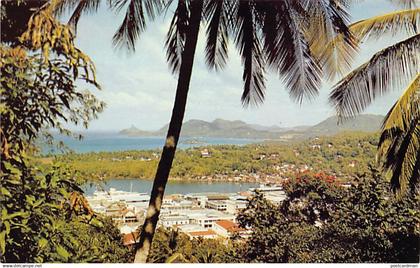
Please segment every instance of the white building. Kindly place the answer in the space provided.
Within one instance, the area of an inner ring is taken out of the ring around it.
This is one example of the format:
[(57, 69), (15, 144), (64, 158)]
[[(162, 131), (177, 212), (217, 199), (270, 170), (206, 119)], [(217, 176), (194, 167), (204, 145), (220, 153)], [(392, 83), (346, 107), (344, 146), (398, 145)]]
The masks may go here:
[(236, 199), (238, 200), (227, 200), (226, 203), (226, 211), (227, 213), (236, 215), (240, 210), (245, 209), (248, 203), (249, 202), (244, 200), (240, 200)]
[(206, 239), (214, 239), (218, 237), (218, 235), (215, 231), (211, 230), (207, 230), (203, 231), (199, 231), (189, 232), (185, 233), (192, 239), (193, 238), (198, 238), (200, 237)]
[(220, 211), (225, 211), (227, 210), (227, 206), (226, 201), (228, 200), (208, 200), (206, 204), (206, 208), (212, 209)]
[(204, 231), (208, 230), (200, 225), (196, 224), (184, 224), (186, 225), (182, 225), (176, 226), (177, 230), (178, 230), (185, 233), (192, 232)]
[(205, 228), (212, 228), (214, 223), (217, 221), (222, 220), (229, 220), (234, 221), (236, 216), (232, 215), (223, 213), (224, 214), (212, 214), (208, 213), (210, 214), (189, 215), (190, 221), (190, 223), (197, 224)]
[(206, 204), (208, 200), (208, 197), (206, 195), (202, 194), (195, 194), (191, 193), (184, 196), (186, 200), (189, 200), (195, 202), (199, 207), (204, 208), (205, 208)]
[(165, 215), (160, 218), (160, 222), (163, 226), (167, 227), (171, 227), (175, 225), (182, 225), (189, 224), (190, 222), (189, 218), (187, 216), (183, 215)]
[(277, 205), (281, 203), (281, 202), (287, 198), (286, 194), (281, 186), (266, 186), (262, 185), (258, 188), (251, 188), (250, 191), (256, 191), (261, 192), (266, 199)]
[(192, 209), (193, 207), (193, 202), (188, 200), (183, 200), (178, 202), (176, 201), (171, 200), (171, 201), (164, 202), (162, 206), (162, 210), (161, 213), (165, 215), (178, 214), (182, 214), (187, 211)]

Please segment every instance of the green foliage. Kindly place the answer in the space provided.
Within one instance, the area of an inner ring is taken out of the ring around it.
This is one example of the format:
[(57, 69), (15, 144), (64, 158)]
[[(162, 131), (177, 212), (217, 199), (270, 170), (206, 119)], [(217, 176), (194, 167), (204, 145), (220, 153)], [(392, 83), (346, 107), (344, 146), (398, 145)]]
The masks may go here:
[(126, 261), (130, 254), (122, 245), (118, 229), (108, 220), (86, 212), (87, 208), (82, 208), (72, 205), (72, 198), (75, 192), (80, 192), (74, 173), (64, 166), (55, 165), (45, 170), (39, 169), (31, 164), (29, 160), (18, 169), (6, 164), (2, 178), (1, 219), (0, 227), (1, 231), (0, 242), (2, 246), (1, 262), (119, 262)]
[[(14, 47), (0, 45), (1, 63), (0, 114), (2, 121), (0, 136), (1, 140), (1, 183), (0, 262), (120, 262), (129, 260), (130, 255), (127, 249), (122, 246), (120, 235), (109, 219), (105, 219), (94, 214), (84, 199), (77, 174), (68, 167), (58, 163), (40, 166), (32, 159), (37, 150), (33, 141), (41, 135), (45, 129), (55, 128), (64, 133), (70, 134), (62, 125), (62, 121), (86, 124), (102, 110), (103, 106), (89, 91), (80, 92), (75, 85), (77, 78), (97, 86), (93, 73), (93, 66), (88, 57), (74, 47), (72, 34), (68, 28), (55, 20), (48, 6), (44, 6), (29, 19), (28, 29), (21, 38), (19, 44), (13, 43)], [(12, 20), (16, 14), (7, 10), (1, 15)]]
[(198, 238), (190, 239), (186, 234), (173, 230), (162, 228), (158, 228), (153, 241), (151, 251), (149, 257), (148, 262), (159, 263), (220, 263), (225, 262), (228, 256), (228, 252), (233, 251), (232, 244), (222, 240), (214, 239), (206, 239)]
[[(316, 140), (310, 140), (288, 144), (273, 143), (253, 144), (244, 146), (222, 145), (207, 147), (211, 154), (210, 158), (201, 158), (201, 151), (205, 147), (198, 147), (177, 151), (171, 173), (171, 178), (187, 180), (224, 180), (242, 175), (241, 180), (255, 180), (254, 175), (292, 178), (298, 173), (296, 169), (306, 165), (310, 168), (347, 180), (363, 174), (368, 171), (368, 165), (374, 163), (377, 143), (377, 135), (362, 133), (345, 133), (330, 137), (322, 137)], [(59, 156), (54, 156), (83, 173), (87, 181), (94, 181), (99, 177), (103, 179), (116, 178), (139, 178), (152, 179), (158, 162), (159, 151), (126, 151), (124, 152), (106, 152), (77, 154), (73, 153)], [(296, 165), (296, 167), (283, 172), (278, 168), (284, 164)], [(321, 145), (320, 149), (311, 148), (314, 144)], [(349, 165), (353, 161), (357, 163), (355, 167)]]
[[(361, 177), (359, 182), (345, 193), (338, 207), (333, 221), (324, 231), (323, 237), (333, 239), (335, 244), (342, 254), (334, 254), (329, 260), (343, 262), (419, 262), (420, 242), (420, 214), (418, 210), (420, 195), (408, 196), (398, 201), (391, 193), (389, 184), (375, 171), (370, 176)], [(322, 243), (328, 243), (327, 239)]]
[(341, 188), (323, 176), (314, 176), (308, 175), (291, 181), (285, 188), (287, 195), (287, 199), (277, 206), (264, 199), (261, 194), (255, 196), (250, 202), (247, 208), (239, 215), (238, 220), (243, 227), (252, 227), (253, 235), (246, 241), (244, 248), (236, 252), (236, 259), (243, 262), (381, 262), (419, 262), (420, 220), (420, 214), (417, 209), (419, 198), (414, 199), (395, 200), (390, 193), (388, 184), (374, 171), (370, 175), (362, 177), (351, 188)]

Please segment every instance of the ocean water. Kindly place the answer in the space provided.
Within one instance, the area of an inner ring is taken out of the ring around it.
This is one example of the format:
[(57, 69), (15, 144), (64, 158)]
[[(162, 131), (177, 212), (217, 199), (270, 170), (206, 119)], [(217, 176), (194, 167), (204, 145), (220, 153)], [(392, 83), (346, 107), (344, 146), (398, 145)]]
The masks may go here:
[[(84, 134), (84, 138), (81, 141), (70, 137), (62, 136), (55, 136), (55, 141), (62, 141), (70, 149), (77, 153), (98, 152), (107, 152), (130, 150), (140, 150), (159, 149), (163, 147), (165, 139), (162, 137), (129, 137), (123, 136), (113, 133), (90, 133)], [(198, 138), (180, 138), (178, 146), (180, 149), (199, 146), (228, 144), (233, 145), (243, 145), (257, 142), (260, 140), (250, 139), (222, 138), (206, 138), (200, 137)], [(43, 153), (53, 153), (58, 151), (44, 145)]]
[[(54, 140), (64, 142), (65, 146), (77, 153), (100, 152), (108, 152), (130, 150), (141, 150), (158, 149), (162, 148), (164, 141), (164, 137), (127, 137), (112, 133), (86, 133), (81, 141), (70, 137), (56, 135)], [(168, 182), (165, 192), (165, 194), (182, 194), (202, 192), (209, 192), (230, 193), (244, 191), (249, 188), (258, 186), (257, 184), (251, 183), (216, 182), (212, 183), (184, 181), (186, 182)], [(83, 186), (86, 195), (92, 195), (95, 190), (109, 190), (111, 187), (119, 190), (139, 192), (150, 193), (152, 186), (152, 180), (138, 179), (111, 179), (100, 184), (94, 183), (88, 183)], [(257, 142), (260, 140), (250, 139), (212, 138), (202, 138), (181, 138), (178, 147), (182, 149), (196, 146), (215, 145), (229, 144), (230, 145), (244, 145)], [(43, 146), (43, 154), (54, 153), (61, 153), (52, 147)]]
[[(172, 194), (202, 193), (207, 192), (230, 193), (234, 193), (247, 190), (251, 188), (259, 186), (259, 184), (251, 183), (213, 182), (215, 183), (194, 182), (177, 182), (179, 181), (174, 182), (170, 181), (167, 185), (165, 191), (165, 195)], [(152, 187), (153, 180), (137, 179), (111, 179), (99, 185), (92, 183), (84, 185), (83, 189), (86, 195), (92, 195), (95, 190), (108, 190), (111, 188), (115, 188), (118, 190), (146, 193), (150, 194)]]

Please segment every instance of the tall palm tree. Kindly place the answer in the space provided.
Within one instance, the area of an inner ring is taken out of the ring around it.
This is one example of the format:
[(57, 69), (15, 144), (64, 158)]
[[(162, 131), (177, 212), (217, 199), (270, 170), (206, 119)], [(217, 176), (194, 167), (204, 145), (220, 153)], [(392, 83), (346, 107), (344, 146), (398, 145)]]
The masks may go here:
[[(120, 10), (127, 5), (127, 10), (123, 22), (114, 36), (114, 44), (124, 46), (134, 51), (136, 41), (146, 24), (146, 14), (150, 19), (169, 9), (173, 9), (173, 18), (170, 25), (165, 46), (167, 50), (167, 60), (173, 72), (178, 74), (178, 82), (174, 104), (165, 143), (155, 176), (149, 205), (136, 252), (135, 262), (146, 262), (159, 217), (164, 193), (177, 146), (184, 116), (198, 36), (201, 24), (206, 25), (206, 61), (210, 69), (221, 70), (227, 61), (229, 38), (233, 38), (242, 59), (244, 84), (242, 99), (244, 106), (261, 104), (265, 97), (265, 75), (267, 67), (273, 70), (284, 80), (292, 99), (301, 102), (305, 97), (310, 98), (317, 95), (321, 80), (324, 59), (334, 57), (313, 48), (325, 45), (338, 35), (342, 36), (348, 50), (356, 49), (347, 27), (348, 17), (347, 10), (349, 0), (263, 0), (118, 0), (108, 0), (110, 7)], [(69, 22), (76, 25), (82, 13), (97, 10), (100, 0), (62, 0), (59, 10), (70, 9), (74, 11)], [(333, 55), (336, 48), (334, 47), (330, 51)]]
[(397, 11), (356, 22), (349, 26), (350, 30), (359, 41), (379, 38), (389, 33), (393, 35), (407, 33), (408, 38), (383, 49), (375, 54), (371, 59), (351, 72), (335, 85), (330, 97), (332, 103), (341, 117), (351, 117), (361, 112), (378, 97), (394, 89), (398, 89), (403, 85), (409, 85), (387, 114), (382, 125), (382, 132), (379, 144), (378, 159), (385, 170), (391, 173), (391, 185), (394, 191), (399, 195), (407, 193), (408, 191), (415, 192), (419, 184), (420, 154), (420, 38), (419, 30), (420, 18), (420, 8), (416, 8), (415, 1), (400, 1), (393, 1), (404, 4), (406, 9)]

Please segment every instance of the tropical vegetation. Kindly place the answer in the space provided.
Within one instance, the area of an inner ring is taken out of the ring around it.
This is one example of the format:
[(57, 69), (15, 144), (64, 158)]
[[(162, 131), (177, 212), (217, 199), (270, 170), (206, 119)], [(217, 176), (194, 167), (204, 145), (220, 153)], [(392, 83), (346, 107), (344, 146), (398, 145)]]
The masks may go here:
[(242, 227), (252, 228), (252, 235), (235, 254), (237, 262), (261, 262), (336, 263), (396, 263), (400, 262), (409, 263), (419, 263), (420, 217), (418, 209), (419, 195), (398, 200), (392, 195), (389, 184), (380, 175), (375, 169), (369, 173), (359, 178), (348, 188), (344, 188), (329, 177), (310, 174), (303, 174), (290, 181), (285, 187), (287, 198), (278, 205), (273, 204), (263, 198), (262, 194), (257, 195), (251, 199), (246, 209), (237, 217)]
[[(16, 263), (23, 262), (113, 262), (125, 261), (130, 258), (130, 252), (122, 246), (118, 229), (108, 219), (93, 213), (82, 194), (81, 183), (75, 171), (59, 162), (46, 166), (35, 165), (34, 156), (39, 149), (34, 142), (37, 137), (43, 136), (50, 137), (44, 130), (52, 127), (64, 133), (71, 134), (62, 124), (63, 120), (87, 125), (90, 119), (96, 117), (103, 107), (103, 103), (96, 99), (90, 91), (80, 91), (76, 86), (76, 80), (80, 79), (97, 86), (94, 76), (94, 68), (89, 58), (74, 46), (73, 37), (69, 28), (55, 20), (50, 9), (44, 6), (28, 22), (28, 28), (19, 39), (11, 34), (20, 31), (2, 31), (2, 43), (0, 47), (1, 88), (0, 90), (1, 142), (0, 239), (0, 261)], [(8, 2), (2, 4), (2, 20), (16, 21), (16, 13), (10, 12), (20, 3)]]
[[(142, 231), (135, 262), (146, 262), (158, 220), (163, 197), (179, 138), (185, 111), (199, 31), (202, 23), (206, 24), (206, 61), (210, 69), (218, 70), (224, 67), (227, 60), (228, 40), (233, 37), (244, 67), (242, 76), (244, 84), (242, 101), (245, 106), (262, 103), (265, 95), (265, 74), (268, 69), (274, 70), (284, 79), (292, 99), (302, 103), (303, 98), (316, 96), (321, 83), (322, 69), (321, 59), (331, 56), (310, 48), (315, 44), (319, 47), (325, 45), (339, 34), (349, 46), (353, 46), (352, 36), (347, 27), (348, 22), (347, 1), (309, 1), (305, 0), (295, 1), (239, 1), (197, 0), (187, 1), (181, 0), (176, 3), (172, 1), (126, 0), (124, 1), (109, 1), (109, 7), (120, 10), (127, 5), (125, 17), (113, 38), (115, 46), (124, 46), (131, 50), (135, 50), (135, 43), (146, 25), (146, 15), (151, 19), (165, 11), (172, 10), (174, 15), (170, 25), (165, 46), (167, 50), (167, 60), (173, 72), (178, 74), (178, 82), (174, 104), (165, 143), (154, 179), (149, 208)], [(59, 10), (74, 10), (69, 22), (76, 26), (79, 17), (85, 12), (97, 10), (100, 0), (89, 3), (69, 0), (61, 3)], [(319, 33), (318, 28), (324, 30)]]
[[(344, 117), (351, 117), (361, 112), (378, 97), (392, 90), (399, 89), (404, 85), (408, 86), (387, 114), (382, 125), (382, 133), (380, 138), (378, 155), (384, 168), (390, 173), (392, 188), (399, 194), (413, 193), (418, 190), (420, 176), (419, 172), (420, 168), (420, 75), (420, 35), (419, 31), (420, 21), (420, 10), (414, 1), (399, 1), (406, 9), (400, 10), (359, 21), (352, 24), (348, 27), (359, 43), (370, 39), (377, 40), (387, 35), (396, 36), (403, 35), (405, 39), (385, 48), (373, 55), (370, 60), (353, 70), (336, 84), (330, 96), (330, 101), (335, 107), (339, 116)], [(347, 61), (351, 59), (351, 54), (341, 55)], [(334, 44), (341, 47), (339, 37)], [(343, 70), (347, 65), (341, 65)]]
[[(410, 4), (409, 9), (365, 20), (348, 26), (348, 1), (333, 0), (329, 1), (291, 0), (278, 1), (178, 0), (110, 0), (109, 7), (118, 11), (127, 6), (125, 17), (114, 38), (115, 45), (134, 50), (136, 41), (146, 25), (146, 21), (170, 10), (174, 13), (165, 44), (168, 62), (173, 72), (178, 74), (178, 82), (172, 115), (164, 147), (161, 151), (73, 154), (42, 158), (36, 142), (41, 137), (52, 143), (49, 130), (54, 129), (63, 134), (72, 135), (67, 126), (73, 124), (87, 126), (105, 107), (90, 91), (99, 88), (92, 60), (75, 46), (73, 30), (82, 14), (99, 8), (100, 0), (84, 1), (69, 0), (35, 1), (20, 0), (3, 2), (0, 11), (2, 26), (0, 51), (1, 181), (0, 262), (213, 262), (419, 262), (420, 223), (418, 181), (419, 173), (419, 48), (418, 23), (419, 12), (414, 1), (396, 1)], [(379, 142), (376, 136), (361, 134), (349, 134), (307, 141), (291, 145), (267, 144), (211, 147), (211, 158), (199, 156), (202, 148), (186, 149), (175, 154), (183, 120), (199, 32), (202, 25), (206, 27), (206, 60), (210, 69), (221, 70), (227, 61), (228, 42), (232, 37), (242, 59), (244, 84), (242, 99), (245, 106), (261, 104), (265, 96), (265, 73), (272, 69), (283, 78), (292, 98), (298, 102), (317, 94), (323, 75), (332, 76), (343, 67), (350, 68), (350, 58), (361, 40), (390, 32), (394, 34), (404, 29), (412, 36), (378, 53), (367, 63), (353, 71), (335, 86), (330, 98), (341, 117), (348, 117), (360, 112), (378, 95), (411, 80), (405, 92), (387, 115)], [(308, 166), (304, 171), (286, 173), (283, 183), (288, 198), (278, 204), (273, 204), (257, 193), (238, 217), (241, 227), (250, 229), (250, 237), (244, 240), (234, 236), (230, 241), (190, 239), (174, 230), (156, 229), (168, 175), (195, 178), (214, 175), (273, 174), (283, 165)], [(110, 219), (94, 213), (83, 195), (82, 185), (95, 174), (100, 178), (131, 176), (133, 172), (149, 178), (155, 174), (150, 203), (138, 242), (132, 251), (123, 245), (121, 235)], [(379, 144), (382, 168), (390, 171), (391, 186), (385, 177), (369, 165)], [(56, 19), (56, 14), (71, 9), (70, 25), (65, 25)], [(121, 173), (120, 162), (130, 167), (128, 173)], [(390, 188), (405, 193), (396, 198)], [(100, 169), (95, 162), (102, 162), (110, 166)], [(91, 90), (80, 90), (81, 83)]]
[[(234, 180), (263, 182), (266, 177), (273, 177), (273, 182), (282, 182), (282, 178), (289, 178), (303, 170), (309, 169), (319, 171), (336, 177), (343, 181), (350, 180), (369, 171), (369, 165), (375, 165), (375, 158), (378, 141), (378, 134), (360, 133), (341, 133), (331, 137), (321, 137), (299, 142), (283, 143), (277, 143), (271, 142), (246, 145), (242, 146), (224, 145), (200, 147), (178, 150), (170, 175), (170, 179), (175, 180), (204, 181), (223, 181)], [(138, 178), (151, 180), (159, 160), (160, 150), (149, 150), (141, 151), (95, 152), (79, 154), (73, 153), (46, 156), (38, 159), (41, 164), (57, 160), (67, 164), (79, 172), (86, 182), (98, 182), (110, 179)], [(209, 151), (210, 157), (202, 157), (201, 152), (205, 150)]]
[(287, 196), (285, 200), (278, 204), (274, 204), (264, 198), (263, 193), (258, 193), (250, 199), (246, 208), (236, 217), (241, 226), (251, 230), (250, 236), (245, 239), (233, 236), (229, 241), (206, 239), (189, 239), (185, 234), (169, 229), (159, 228), (152, 245), (150, 262), (166, 263), (170, 262), (205, 263), (374, 263), (419, 263), (420, 217), (417, 207), (420, 196), (395, 198), (390, 189), (390, 184), (383, 179), (377, 170), (372, 169), (355, 180), (350, 187), (344, 187), (332, 177), (308, 172), (291, 179), (284, 187)]

